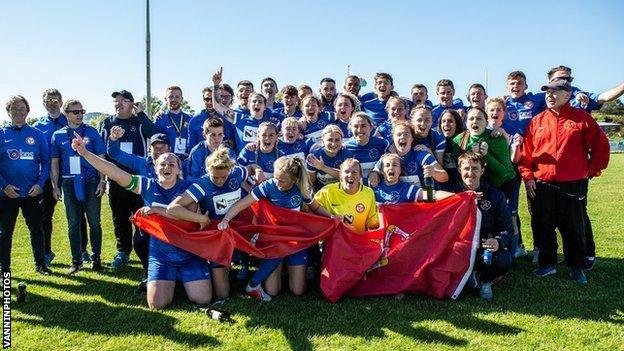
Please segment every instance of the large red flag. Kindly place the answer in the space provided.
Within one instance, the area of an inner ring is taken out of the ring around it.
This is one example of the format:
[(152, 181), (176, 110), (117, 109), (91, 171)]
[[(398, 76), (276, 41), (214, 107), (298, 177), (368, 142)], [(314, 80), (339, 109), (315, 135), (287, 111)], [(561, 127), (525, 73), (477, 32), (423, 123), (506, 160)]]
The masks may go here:
[(225, 266), (229, 266), (231, 261), (233, 250), (237, 249), (258, 257), (264, 257), (264, 254), (234, 230), (229, 228), (225, 231), (221, 231), (216, 229), (217, 222), (212, 222), (208, 228), (203, 230), (198, 230), (198, 223), (168, 219), (154, 214), (143, 216), (137, 213), (133, 218), (133, 223), (143, 231), (157, 238), (162, 241), (197, 255)]
[[(321, 289), (328, 300), (335, 302), (344, 294), (355, 296), (385, 295), (403, 293), (427, 294), (440, 298), (447, 296), (455, 298), (459, 295), (473, 267), (475, 254), (478, 244), (480, 219), (474, 195), (466, 192), (432, 204), (426, 203), (410, 203), (386, 206), (381, 206), (383, 229), (360, 234), (349, 232), (338, 233), (326, 242), (323, 273), (321, 277)], [(359, 261), (353, 262), (356, 257), (362, 257)], [(380, 241), (385, 247), (380, 249)], [(378, 259), (374, 260), (376, 254)]]

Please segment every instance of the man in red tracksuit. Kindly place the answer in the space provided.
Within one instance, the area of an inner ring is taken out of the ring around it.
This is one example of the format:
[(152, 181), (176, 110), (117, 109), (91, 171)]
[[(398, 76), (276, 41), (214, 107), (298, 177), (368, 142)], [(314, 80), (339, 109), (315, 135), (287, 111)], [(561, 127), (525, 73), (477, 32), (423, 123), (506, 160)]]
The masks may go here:
[(580, 283), (587, 283), (583, 268), (586, 264), (585, 231), (583, 204), (588, 184), (588, 179), (598, 175), (607, 167), (609, 159), (609, 144), (607, 138), (591, 115), (580, 109), (571, 107), (568, 103), (572, 88), (567, 80), (556, 80), (542, 86), (541, 90), (546, 92), (545, 98), (547, 109), (533, 118), (526, 130), (521, 159), (518, 168), (524, 180), (532, 211), (531, 225), (539, 252), (538, 262), (540, 267), (532, 273), (536, 277), (543, 277), (556, 273), (557, 253), (557, 242), (555, 230), (557, 227), (561, 233), (566, 264), (571, 267), (571, 278)]

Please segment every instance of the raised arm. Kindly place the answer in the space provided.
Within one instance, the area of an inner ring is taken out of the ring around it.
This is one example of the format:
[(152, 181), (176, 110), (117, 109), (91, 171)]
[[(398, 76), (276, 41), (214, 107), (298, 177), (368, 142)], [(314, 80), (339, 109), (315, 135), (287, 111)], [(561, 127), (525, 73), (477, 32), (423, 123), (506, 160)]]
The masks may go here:
[(598, 97), (598, 103), (602, 104), (608, 102), (612, 101), (618, 98), (624, 94), (624, 83), (622, 83), (606, 91), (601, 93)]
[[(133, 182), (132, 175), (124, 171), (113, 164), (87, 150), (83, 138), (74, 131), (74, 138), (72, 141), (72, 148), (96, 169), (101, 173), (107, 176), (112, 180), (124, 187), (128, 187)], [(136, 187), (133, 191), (138, 194), (141, 189)]]
[(219, 85), (222, 81), (222, 77), (223, 69), (221, 66), (220, 69), (214, 73), (212, 77), (213, 87), (212, 95), (213, 99), (213, 107), (217, 113), (221, 114), (221, 115), (226, 117), (232, 123), (234, 119), (234, 111), (230, 107), (226, 105), (221, 101), (221, 97), (219, 93)]

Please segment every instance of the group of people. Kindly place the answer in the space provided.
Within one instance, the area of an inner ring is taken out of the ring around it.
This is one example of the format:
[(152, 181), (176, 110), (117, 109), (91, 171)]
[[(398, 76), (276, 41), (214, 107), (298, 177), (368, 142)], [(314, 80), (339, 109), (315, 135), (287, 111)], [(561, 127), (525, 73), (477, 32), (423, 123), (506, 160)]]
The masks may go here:
[[(561, 231), (566, 265), (571, 266), (571, 277), (579, 283), (587, 283), (584, 271), (593, 267), (596, 249), (586, 207), (588, 182), (608, 166), (609, 141), (588, 112), (623, 95), (624, 83), (597, 95), (572, 86), (571, 68), (559, 66), (549, 70), (547, 83), (535, 94), (527, 92), (526, 76), (518, 70), (507, 76), (507, 94), (489, 99), (482, 84), (470, 85), (467, 104), (456, 98), (453, 82), (445, 78), (436, 83), (437, 106), (429, 101), (427, 87), (415, 83), (407, 99), (394, 92), (392, 75), (380, 72), (374, 76), (374, 91), (360, 96), (361, 78), (348, 75), (342, 93), (337, 93), (335, 79), (322, 78), (316, 95), (308, 85), (279, 87), (273, 78), (264, 78), (257, 93), (251, 81), (239, 81), (235, 89), (222, 82), (222, 68), (212, 75), (212, 86), (202, 89), (204, 109), (194, 117), (182, 111), (183, 89), (171, 85), (165, 92), (166, 109), (149, 118), (130, 92), (123, 90), (112, 93), (116, 113), (99, 124), (99, 131), (83, 122), (85, 110), (80, 100), (63, 101), (60, 91), (49, 89), (43, 93), (43, 103), (48, 113), (31, 126), (25, 122), (30, 109), (27, 99), (19, 95), (10, 97), (5, 106), (12, 123), (0, 130), (0, 253), (0, 270), (9, 271), (13, 228), (20, 207), (29, 229), (37, 273), (48, 275), (55, 255), (52, 249), (52, 218), (57, 201), (62, 200), (67, 218), (72, 261), (68, 273), (75, 274), (89, 261), (94, 272), (102, 269), (101, 197), (107, 192), (112, 215), (117, 251), (110, 265), (114, 270), (127, 264), (133, 248), (146, 271), (140, 286), (146, 288), (149, 307), (162, 309), (172, 301), (176, 280), (183, 284), (190, 300), (200, 303), (226, 299), (229, 293), (229, 268), (207, 260), (133, 229), (129, 218), (136, 212), (195, 222), (203, 229), (212, 221), (219, 221), (218, 228), (225, 230), (238, 213), (261, 199), (295, 211), (303, 210), (327, 217), (336, 217), (359, 232), (379, 227), (378, 205), (441, 199), (460, 191), (475, 191), (482, 216), (480, 229), (481, 241), (470, 285), (485, 299), (492, 299), (492, 282), (510, 269), (515, 258), (525, 255), (518, 216), (519, 187), (524, 179), (530, 206), (535, 259), (538, 266), (532, 275), (542, 277), (556, 273), (557, 255), (556, 227)], [(318, 245), (282, 258), (262, 259), (246, 288), (247, 294), (268, 302), (281, 290), (282, 266), (287, 267), (289, 288), (296, 296), (305, 292), (306, 276), (320, 263)], [(247, 279), (249, 258), (241, 254), (238, 278)]]

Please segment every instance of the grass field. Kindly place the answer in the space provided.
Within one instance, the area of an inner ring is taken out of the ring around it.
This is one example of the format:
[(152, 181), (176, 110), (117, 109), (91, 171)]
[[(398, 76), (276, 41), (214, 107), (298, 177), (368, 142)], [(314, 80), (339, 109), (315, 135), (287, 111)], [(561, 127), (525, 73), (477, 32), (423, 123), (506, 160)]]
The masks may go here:
[[(526, 350), (540, 349), (561, 350), (624, 350), (624, 240), (622, 175), (624, 171), (624, 154), (613, 155), (610, 166), (603, 176), (591, 181), (589, 213), (593, 221), (598, 251), (598, 259), (595, 269), (587, 274), (589, 284), (582, 286), (569, 279), (569, 268), (559, 266), (557, 275), (541, 279), (531, 278), (532, 265), (528, 256), (501, 282), (494, 287), (495, 299), (490, 304), (474, 296), (466, 296), (458, 301), (438, 300), (424, 296), (409, 296), (402, 300), (386, 297), (360, 299), (346, 298), (336, 304), (327, 303), (315, 287), (303, 297), (296, 298), (286, 292), (270, 303), (262, 303), (243, 296), (241, 285), (235, 285), (231, 298), (224, 307), (233, 314), (234, 323), (219, 323), (200, 313), (180, 293), (172, 306), (163, 312), (149, 311), (143, 295), (134, 292), (141, 275), (140, 266), (135, 256), (131, 266), (116, 272), (108, 270), (98, 274), (85, 270), (72, 277), (65, 274), (70, 262), (66, 220), (61, 205), (56, 209), (53, 248), (57, 255), (52, 267), (54, 276), (41, 277), (34, 272), (28, 234), (20, 218), (14, 238), (13, 265), (14, 288), (20, 280), (28, 283), (28, 297), (25, 303), (12, 302), (12, 345), (17, 350), (119, 350), (123, 349), (150, 350), (222, 349), (227, 350), (317, 350), (411, 350), (415, 349)], [(114, 253), (114, 239), (108, 204), (103, 202), (104, 260), (108, 264)], [(530, 226), (523, 193), (521, 199), (523, 233), (530, 248)]]

